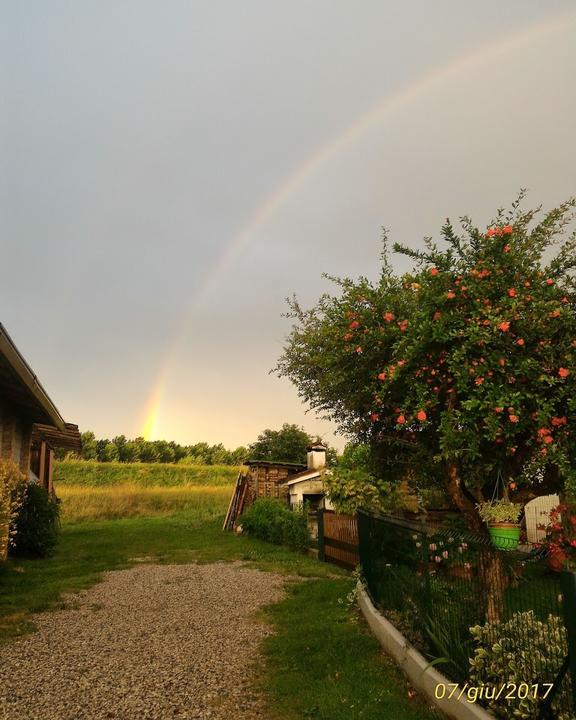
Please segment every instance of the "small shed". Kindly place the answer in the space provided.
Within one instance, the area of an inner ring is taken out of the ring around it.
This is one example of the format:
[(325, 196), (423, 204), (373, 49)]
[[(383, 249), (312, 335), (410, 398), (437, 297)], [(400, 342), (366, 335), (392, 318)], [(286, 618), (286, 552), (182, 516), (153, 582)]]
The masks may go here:
[(247, 460), (243, 465), (239, 473), (222, 529), (233, 529), (235, 522), (246, 506), (252, 504), (257, 498), (276, 498), (289, 502), (288, 478), (305, 469), (305, 465), (290, 463), (279, 463), (257, 460)]
[(224, 523), (224, 529), (232, 529), (237, 518), (242, 512), (244, 508), (260, 498), (275, 498), (283, 500), (291, 506), (308, 501), (313, 510), (323, 506), (324, 497), (321, 473), (326, 463), (326, 447), (318, 438), (308, 449), (306, 465), (301, 464), (252, 460), (246, 461), (243, 468), (239, 473)]

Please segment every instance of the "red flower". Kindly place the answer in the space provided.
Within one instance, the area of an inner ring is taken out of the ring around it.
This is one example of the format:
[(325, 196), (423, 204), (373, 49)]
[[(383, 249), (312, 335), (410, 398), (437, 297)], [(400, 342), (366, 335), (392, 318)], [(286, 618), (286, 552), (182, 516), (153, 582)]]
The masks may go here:
[(355, 350), (356, 353), (361, 354), (363, 351), (362, 347), (360, 346), (358, 346)]
[(543, 438), (545, 443), (547, 443), (548, 444), (553, 442), (553, 437), (550, 435), (548, 435)]
[(359, 327), (360, 323), (356, 320), (355, 320), (351, 322), (350, 323), (349, 325), (350, 329), (355, 329)]
[(519, 418), (518, 416), (514, 414), (510, 414), (509, 417), (509, 421), (513, 423), (517, 423), (519, 422)]
[(352, 333), (347, 333), (343, 336), (345, 341), (348, 341), (352, 339), (353, 337)]
[(510, 252), (511, 248), (512, 247), (508, 244), (506, 244), (503, 248), (503, 252), (506, 253)]
[(523, 338), (519, 338), (516, 342), (517, 345), (519, 346), (523, 346), (525, 344), (525, 340), (524, 342)]
[(506, 360), (504, 358), (500, 358), (498, 361), (499, 366), (504, 367), (506, 363)]
[(494, 410), (497, 414), (499, 414), (503, 412), (503, 407), (495, 407)]
[(549, 317), (553, 318), (557, 318), (560, 317), (561, 313), (559, 309), (557, 309), (549, 313)]
[(510, 297), (516, 297), (516, 291), (514, 288), (510, 288), (508, 291), (509, 298)]
[(371, 412), (371, 418), (372, 422), (376, 422), (379, 418), (379, 416), (378, 414), (373, 412), (372, 414)]
[(391, 312), (387, 312), (384, 314), (384, 318), (386, 322), (390, 322), (394, 320), (395, 317), (393, 313)]
[(427, 416), (424, 410), (420, 410), (417, 414), (417, 419), (422, 422), (426, 420), (427, 418)]
[(560, 367), (558, 371), (558, 375), (562, 378), (566, 378), (570, 373), (571, 372), (567, 369), (563, 367)]
[(397, 418), (397, 424), (405, 424), (406, 420), (404, 415), (402, 414), (400, 414)]
[(567, 419), (565, 416), (559, 417), (554, 416), (551, 420), (552, 425), (556, 426), (565, 425), (567, 424)]
[(542, 437), (547, 436), (551, 434), (551, 431), (547, 428), (543, 427), (538, 430), (538, 435)]
[(478, 387), (479, 386), (484, 383), (484, 377), (480, 377), (482, 376), (475, 378), (475, 383)]
[(493, 237), (496, 233), (497, 232), (495, 228), (491, 228), (487, 231), (486, 236), (487, 238)]
[(447, 299), (452, 299), (455, 297), (455, 293), (452, 291), (448, 291), (446, 294)]
[(382, 381), (386, 380), (387, 375), (386, 374), (385, 372), (381, 372), (378, 376), (378, 379)]
[(554, 284), (554, 280), (550, 278), (549, 277), (546, 281), (546, 284), (550, 286)]
[(437, 268), (436, 267), (432, 267), (430, 270), (430, 274), (433, 276), (437, 276), (439, 272)]
[(398, 326), (401, 332), (405, 332), (407, 328), (408, 324), (408, 320), (404, 320), (400, 322), (399, 321)]
[(502, 228), (502, 233), (505, 234), (510, 234), (513, 232), (513, 228), (512, 225), (507, 225)]
[(568, 303), (568, 298), (565, 296), (564, 295), (561, 299), (561, 302), (564, 304)]
[(508, 321), (503, 321), (498, 325), (498, 329), (502, 331), (502, 332), (506, 332), (509, 331), (510, 326), (510, 322)]

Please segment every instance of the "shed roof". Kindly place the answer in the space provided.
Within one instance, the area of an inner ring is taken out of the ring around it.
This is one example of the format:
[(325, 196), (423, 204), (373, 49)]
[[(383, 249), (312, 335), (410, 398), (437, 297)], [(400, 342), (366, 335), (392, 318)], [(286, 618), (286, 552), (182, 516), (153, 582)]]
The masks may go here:
[(65, 423), (65, 428), (62, 432), (53, 426), (38, 424), (33, 425), (32, 441), (42, 440), (46, 442), (53, 448), (61, 448), (74, 451), (79, 453), (82, 449), (82, 445), (81, 436), (77, 425), (69, 423)]
[(297, 472), (306, 468), (306, 465), (304, 464), (285, 462), (275, 462), (259, 460), (245, 460), (242, 464), (247, 466), (266, 467), (276, 467), (287, 468)]

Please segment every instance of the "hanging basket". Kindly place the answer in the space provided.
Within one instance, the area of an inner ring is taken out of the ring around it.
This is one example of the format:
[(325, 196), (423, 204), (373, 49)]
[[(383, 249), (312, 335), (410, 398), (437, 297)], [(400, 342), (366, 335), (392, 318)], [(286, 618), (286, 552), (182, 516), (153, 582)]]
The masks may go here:
[(488, 524), (488, 530), (493, 546), (499, 550), (510, 551), (517, 549), (520, 537), (520, 526), (515, 523), (509, 523), (504, 522), (500, 523), (492, 523)]

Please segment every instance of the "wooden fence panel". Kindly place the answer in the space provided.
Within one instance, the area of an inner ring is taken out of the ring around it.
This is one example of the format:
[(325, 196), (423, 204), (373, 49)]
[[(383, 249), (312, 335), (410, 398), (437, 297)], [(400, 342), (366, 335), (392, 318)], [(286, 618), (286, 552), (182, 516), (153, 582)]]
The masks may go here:
[(319, 559), (353, 570), (359, 563), (357, 521), (355, 516), (339, 514), (325, 510), (319, 510)]

